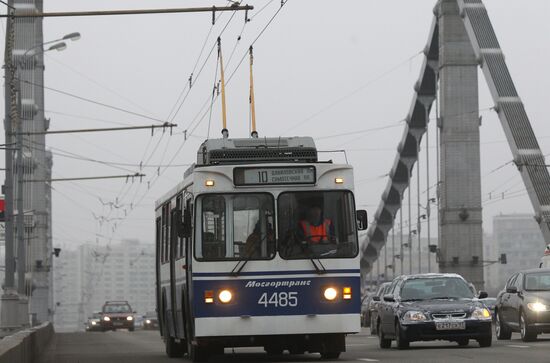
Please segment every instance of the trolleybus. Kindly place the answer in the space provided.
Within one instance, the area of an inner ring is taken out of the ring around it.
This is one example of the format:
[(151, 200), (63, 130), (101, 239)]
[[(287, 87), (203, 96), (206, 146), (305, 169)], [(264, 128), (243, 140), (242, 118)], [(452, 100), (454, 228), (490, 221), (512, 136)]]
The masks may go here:
[(160, 328), (168, 357), (180, 356), (187, 352), (193, 361), (203, 361), (213, 354), (222, 354), (225, 347), (262, 346), (268, 354), (318, 352), (325, 358), (337, 358), (345, 349), (345, 335), (360, 332), (360, 274), (358, 232), (367, 228), (366, 211), (356, 211), (353, 190), (353, 171), (350, 165), (319, 161), (315, 144), (310, 137), (285, 138), (209, 139), (200, 146), (196, 163), (186, 171), (183, 181), (156, 202), (156, 295)]

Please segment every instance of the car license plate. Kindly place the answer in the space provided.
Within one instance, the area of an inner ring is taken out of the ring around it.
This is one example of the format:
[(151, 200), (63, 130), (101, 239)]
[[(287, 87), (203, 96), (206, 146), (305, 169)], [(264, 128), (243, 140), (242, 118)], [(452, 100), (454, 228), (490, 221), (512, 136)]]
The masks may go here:
[(114, 322), (114, 324), (112, 325), (117, 326), (123, 326), (123, 323), (121, 322)]
[(436, 322), (436, 330), (465, 330), (466, 326), (464, 321), (447, 321), (443, 322)]

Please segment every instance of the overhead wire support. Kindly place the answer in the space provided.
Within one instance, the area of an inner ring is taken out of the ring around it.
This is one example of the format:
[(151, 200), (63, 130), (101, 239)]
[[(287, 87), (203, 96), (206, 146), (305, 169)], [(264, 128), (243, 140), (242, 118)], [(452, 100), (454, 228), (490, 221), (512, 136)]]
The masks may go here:
[(209, 12), (213, 12), (213, 25), (215, 21), (215, 12), (234, 11), (241, 10), (246, 11), (255, 9), (250, 5), (241, 5), (235, 4), (230, 6), (216, 7), (217, 6), (207, 7), (181, 8), (140, 9), (108, 10), (75, 11), (61, 12), (31, 13), (25, 13), (12, 15), (6, 14), (0, 14), (0, 18), (5, 18), (9, 17), (18, 18), (38, 18), (61, 17), (72, 17), (95, 16), (108, 16), (131, 15), (171, 14), (180, 13), (188, 13)]
[(79, 133), (102, 132), (125, 131), (129, 130), (150, 129), (154, 132), (154, 129), (162, 128), (164, 130), (169, 127), (171, 133), (173, 128), (173, 127), (177, 127), (177, 124), (167, 123), (161, 125), (130, 126), (126, 127), (103, 128), (85, 129), (59, 130), (46, 131), (32, 132), (23, 132), (22, 134), (27, 136), (34, 135), (43, 135), (60, 134)]
[(104, 176), (84, 177), (62, 178), (57, 178), (37, 180), (25, 180), (25, 182), (42, 182), (40, 183), (49, 182), (75, 181), (91, 180), (110, 179), (125, 179), (128, 181), (135, 178), (140, 178), (140, 182), (146, 175), (141, 173), (137, 173), (133, 174), (119, 175)]

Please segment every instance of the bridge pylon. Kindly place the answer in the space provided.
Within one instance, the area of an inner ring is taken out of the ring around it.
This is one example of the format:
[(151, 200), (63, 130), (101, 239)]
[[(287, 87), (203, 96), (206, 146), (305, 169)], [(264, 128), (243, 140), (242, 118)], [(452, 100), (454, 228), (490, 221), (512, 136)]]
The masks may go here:
[(521, 175), (534, 210), (534, 216), (540, 227), (546, 241), (550, 243), (550, 175), (546, 162), (510, 74), (496, 35), (482, 0), (438, 0), (428, 42), (424, 52), (425, 58), (407, 119), (407, 124), (392, 168), (389, 174), (389, 180), (362, 247), (362, 269), (364, 273), (370, 271), (394, 226), (395, 218), (402, 207), (406, 189), (409, 188), (413, 169), (418, 160), (420, 143), (428, 127), (429, 117), (433, 103), (439, 95), (441, 108), (437, 123), (440, 140), (438, 197), (439, 195), (439, 242), (437, 254), (440, 271), (460, 273), (479, 288), (483, 288), (482, 209), (481, 193), (478, 76), (477, 66), (481, 67), (490, 91), (516, 165)]

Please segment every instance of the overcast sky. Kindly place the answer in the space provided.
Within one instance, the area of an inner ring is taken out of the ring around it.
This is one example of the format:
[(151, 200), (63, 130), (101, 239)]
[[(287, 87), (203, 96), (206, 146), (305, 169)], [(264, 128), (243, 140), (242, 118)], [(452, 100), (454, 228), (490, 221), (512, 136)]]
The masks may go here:
[[(145, 164), (143, 182), (126, 183), (120, 180), (54, 183), (53, 202), (54, 244), (67, 247), (88, 241), (106, 243), (108, 239), (137, 238), (152, 242), (154, 235), (154, 201), (181, 179), (186, 165), (195, 161), (197, 147), (207, 135), (218, 138), (221, 129), (220, 102), (214, 104), (209, 127), (208, 106), (200, 112), (203, 105), (208, 103), (215, 77), (216, 57), (206, 58), (216, 38), (231, 17), (230, 13), (222, 14), (212, 29), (202, 56), (198, 57), (211, 27), (211, 13), (113, 17), (53, 18), (44, 20), (45, 42), (75, 31), (82, 33), (82, 40), (69, 43), (66, 51), (47, 54), (46, 61), (46, 86), (162, 120), (171, 120), (171, 112), (195, 65), (195, 84), (173, 121), (179, 125), (171, 136), (158, 130), (152, 138), (149, 130), (121, 132), (48, 136), (47, 143), (54, 153), (54, 177), (110, 175), (140, 171), (139, 164)], [(395, 157), (395, 150), (402, 133), (402, 120), (408, 112), (422, 58), (419, 54), (426, 44), (435, 0), (349, 1), (290, 0), (255, 44), (255, 75), (258, 127), (261, 136), (310, 135), (317, 139), (319, 150), (346, 149), (349, 162), (355, 167), (357, 204), (374, 214), (387, 179), (380, 176), (387, 174)], [(549, 0), (485, 0), (486, 4), (515, 82), (544, 153), (550, 153), (550, 129), (548, 109), (550, 43)], [(235, 69), (251, 43), (280, 7), (280, 1), (249, 0), (256, 9), (249, 13), (253, 20), (245, 25), (243, 12), (234, 16), (221, 37), (228, 77), (236, 70), (228, 85), (228, 124), (231, 137), (248, 137), (248, 60)], [(484, 200), (504, 192), (507, 199), (484, 204), (484, 230), (491, 233), (491, 218), (498, 213), (533, 213), (517, 170), (511, 165), (492, 171), (513, 158), (495, 112), (483, 112), (482, 139), (482, 181)], [(111, 127), (121, 124), (150, 125), (155, 121), (91, 104), (51, 91), (46, 91), (46, 108), (52, 129)], [(46, 11), (223, 5), (224, 1), (158, 0), (99, 0), (93, 1), (45, 0)], [(492, 107), (493, 103), (482, 78), (480, 108)], [(112, 166), (64, 157), (68, 152), (118, 165)], [(93, 217), (122, 218), (129, 215), (124, 219), (100, 223)], [(356, 131), (394, 125), (381, 131), (360, 133)], [(120, 208), (112, 209), (100, 203), (116, 202)], [(353, 134), (341, 137), (324, 137), (348, 132)], [(435, 177), (435, 157), (432, 157), (433, 181)], [(190, 136), (186, 142), (182, 131), (187, 129)], [(178, 167), (155, 167), (171, 163)], [(197, 73), (204, 62), (204, 69), (198, 78)], [(120, 226), (113, 232), (115, 221)]]

